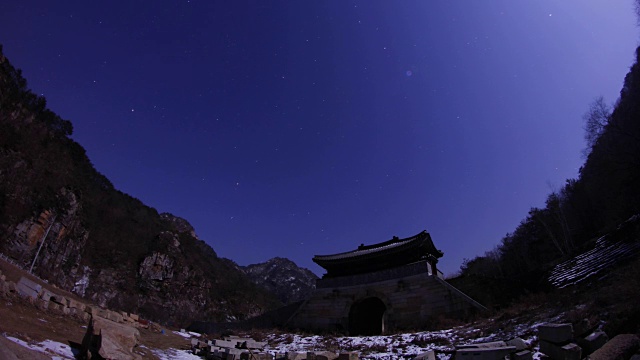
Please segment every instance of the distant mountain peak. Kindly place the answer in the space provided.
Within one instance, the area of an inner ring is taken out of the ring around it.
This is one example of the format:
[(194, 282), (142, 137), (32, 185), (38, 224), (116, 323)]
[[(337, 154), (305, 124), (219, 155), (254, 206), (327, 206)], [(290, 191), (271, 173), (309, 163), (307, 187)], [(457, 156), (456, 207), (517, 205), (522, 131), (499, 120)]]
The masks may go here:
[(251, 280), (256, 284), (274, 293), (283, 303), (288, 304), (308, 298), (315, 288), (315, 283), (318, 278), (314, 273), (307, 269), (297, 266), (294, 262), (289, 259), (280, 257), (274, 257), (262, 263), (254, 264), (240, 267)]

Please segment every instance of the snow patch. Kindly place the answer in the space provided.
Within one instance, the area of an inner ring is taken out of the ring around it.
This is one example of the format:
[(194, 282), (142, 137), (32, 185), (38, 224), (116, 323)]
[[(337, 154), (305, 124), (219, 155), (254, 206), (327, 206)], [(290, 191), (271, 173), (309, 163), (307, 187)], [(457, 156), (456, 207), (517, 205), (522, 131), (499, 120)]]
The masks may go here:
[(184, 338), (186, 338), (188, 339), (192, 337), (196, 337), (196, 338), (201, 336), (201, 334), (196, 332), (186, 332), (176, 331), (172, 331), (173, 333)]
[(84, 297), (85, 293), (86, 290), (89, 285), (89, 275), (90, 277), (91, 270), (88, 266), (84, 266), (83, 269), (83, 274), (81, 278), (76, 282), (75, 283), (73, 288), (72, 291), (77, 294), (83, 297)]
[(32, 344), (11, 336), (6, 336), (6, 338), (22, 346), (48, 355), (55, 354), (51, 359), (75, 359), (75, 355), (71, 347), (65, 344), (50, 340), (46, 340), (36, 344)]
[(189, 352), (185, 350), (169, 349), (163, 350), (155, 349), (150, 351), (161, 360), (202, 360), (202, 358), (198, 356), (194, 355)]

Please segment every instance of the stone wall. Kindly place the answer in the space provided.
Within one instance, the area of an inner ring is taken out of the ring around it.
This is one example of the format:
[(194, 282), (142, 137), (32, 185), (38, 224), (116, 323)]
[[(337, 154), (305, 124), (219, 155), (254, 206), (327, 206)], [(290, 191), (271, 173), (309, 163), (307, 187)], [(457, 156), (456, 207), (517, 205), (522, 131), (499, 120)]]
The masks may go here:
[[(376, 298), (382, 301), (386, 309), (382, 318), (385, 331), (428, 328), (433, 321), (442, 316), (452, 318), (463, 318), (477, 311), (485, 308), (438, 277), (430, 275), (426, 270), (426, 266), (412, 264), (403, 269), (394, 270), (396, 274), (410, 274), (389, 279), (386, 270), (384, 274), (375, 274), (357, 275), (352, 279), (348, 277), (318, 280), (318, 288), (311, 297), (290, 320), (289, 325), (296, 328), (320, 331), (349, 331), (349, 314), (353, 305), (367, 298)], [(365, 279), (385, 279), (379, 281), (361, 282)], [(356, 284), (344, 286), (340, 284)], [(332, 282), (335, 286), (328, 286)], [(420, 268), (424, 270), (415, 271)]]

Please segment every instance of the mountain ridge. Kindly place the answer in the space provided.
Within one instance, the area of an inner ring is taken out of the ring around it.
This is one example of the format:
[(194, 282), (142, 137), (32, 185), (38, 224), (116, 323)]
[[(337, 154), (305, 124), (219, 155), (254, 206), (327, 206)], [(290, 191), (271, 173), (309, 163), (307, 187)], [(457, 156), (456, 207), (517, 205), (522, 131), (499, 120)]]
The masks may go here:
[(280, 257), (274, 257), (264, 262), (240, 267), (249, 278), (256, 284), (268, 290), (273, 293), (285, 304), (289, 304), (307, 299), (315, 289), (315, 281), (319, 278), (313, 272), (306, 268), (300, 267), (289, 259)]
[(251, 282), (233, 261), (219, 257), (211, 247), (196, 236), (195, 231), (187, 221), (167, 213), (161, 214), (137, 199), (117, 190), (109, 180), (95, 169), (81, 145), (71, 139), (73, 127), (70, 121), (63, 119), (47, 108), (45, 98), (30, 91), (19, 69), (14, 68), (5, 56), (0, 45), (0, 251), (25, 269), (32, 266), (35, 274), (51, 283), (111, 309), (138, 313), (151, 320), (168, 323), (185, 324), (194, 319), (217, 321), (232, 321), (258, 315), (281, 304), (274, 296)]

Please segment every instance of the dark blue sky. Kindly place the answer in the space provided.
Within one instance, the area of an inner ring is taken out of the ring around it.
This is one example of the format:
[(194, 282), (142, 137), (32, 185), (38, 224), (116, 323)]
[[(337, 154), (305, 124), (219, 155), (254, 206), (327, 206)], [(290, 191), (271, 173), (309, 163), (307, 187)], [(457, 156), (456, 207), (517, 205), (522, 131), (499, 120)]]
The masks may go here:
[(591, 100), (601, 95), (610, 103), (616, 100), (638, 43), (632, 0), (608, 1), (285, 1), (222, 2), (202, 1), (23, 1), (0, 4), (0, 42), (12, 63), (22, 71), (34, 91), (45, 95), (52, 110), (75, 125), (74, 139), (84, 146), (95, 167), (112, 181), (117, 188), (158, 209), (186, 218), (219, 254), (244, 265), (283, 255), (321, 275), (322, 269), (311, 262), (311, 256), (352, 250), (361, 243), (373, 243), (413, 235), (426, 229), (444, 254), (440, 264), (446, 275), (457, 271), (462, 261), (490, 250), (525, 217), (531, 206), (542, 206), (552, 187), (561, 188), (566, 178), (575, 178), (582, 163), (583, 133), (582, 116)]

